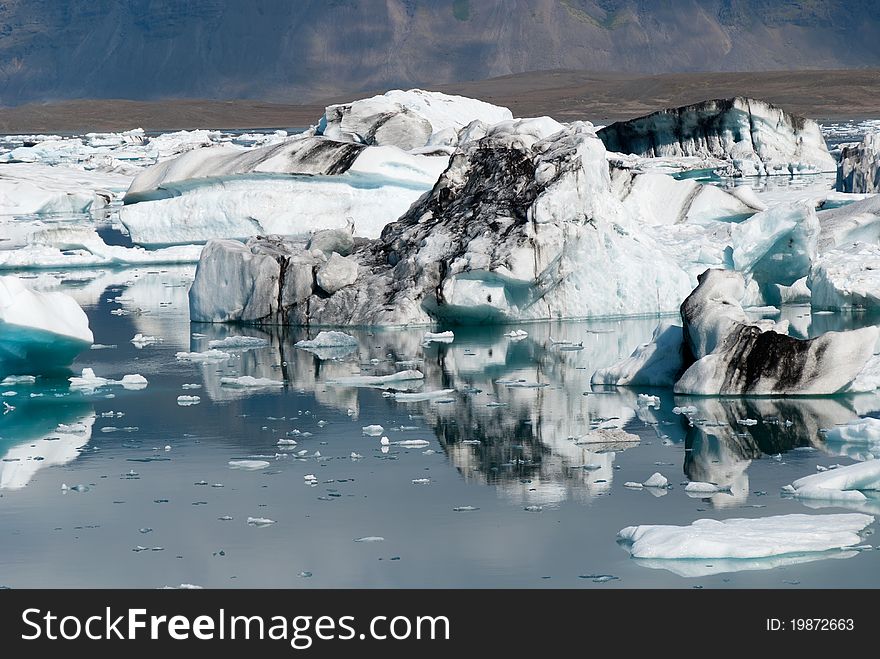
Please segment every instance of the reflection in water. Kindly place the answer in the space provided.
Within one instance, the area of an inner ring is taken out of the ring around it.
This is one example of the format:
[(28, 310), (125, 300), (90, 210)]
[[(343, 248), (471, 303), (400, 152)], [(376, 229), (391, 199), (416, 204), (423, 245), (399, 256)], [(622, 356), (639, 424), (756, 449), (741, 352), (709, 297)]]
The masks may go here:
[(694, 578), (705, 577), (718, 574), (759, 570), (766, 570), (830, 559), (844, 559), (854, 557), (860, 552), (852, 550), (835, 550), (827, 552), (778, 556), (756, 559), (651, 559), (637, 558), (631, 559), (642, 567), (666, 570), (684, 578)]
[(41, 468), (66, 464), (78, 457), (80, 450), (90, 441), (95, 417), (92, 405), (86, 401), (55, 398), (55, 391), (28, 386), (19, 388), (23, 391), (17, 396), (14, 409), (0, 417), (0, 449), (4, 453), (0, 465), (0, 490), (14, 490), (24, 488)]
[(697, 411), (681, 418), (688, 427), (685, 445), (684, 472), (691, 481), (711, 482), (730, 490), (707, 497), (715, 507), (724, 507), (741, 504), (747, 499), (749, 491), (747, 470), (752, 460), (768, 455), (777, 455), (800, 447), (825, 448), (819, 430), (850, 421), (857, 415), (846, 398), (696, 398), (676, 397), (676, 404), (680, 406), (694, 406)]

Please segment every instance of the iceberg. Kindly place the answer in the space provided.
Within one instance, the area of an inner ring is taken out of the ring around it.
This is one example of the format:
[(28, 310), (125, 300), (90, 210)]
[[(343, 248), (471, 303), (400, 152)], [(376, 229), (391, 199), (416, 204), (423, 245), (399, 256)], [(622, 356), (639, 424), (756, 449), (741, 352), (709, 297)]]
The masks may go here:
[(425, 192), (429, 190), (448, 163), (448, 156), (411, 155), (393, 146), (366, 146), (309, 135), (293, 137), (281, 143), (247, 150), (225, 146), (195, 150), (146, 170), (135, 178), (125, 196), (120, 218), (135, 244), (149, 246), (203, 242), (216, 238), (247, 238), (254, 235), (278, 234), (305, 237), (317, 229), (343, 229), (353, 224), (358, 235), (376, 238), (386, 224), (398, 218)]
[(854, 145), (845, 145), (841, 150), (837, 171), (836, 189), (841, 192), (850, 193), (873, 193), (880, 192), (880, 132), (872, 132), (865, 135), (861, 143)]
[(0, 363), (5, 371), (19, 364), (26, 365), (28, 372), (39, 372), (68, 366), (79, 353), (89, 348), (93, 342), (93, 335), (86, 315), (75, 300), (66, 294), (58, 292), (45, 293), (31, 290), (17, 276), (1, 276), (0, 281)]
[(810, 272), (807, 284), (811, 291), (811, 304), (814, 309), (823, 310), (858, 309), (875, 310), (880, 309), (880, 245), (859, 242), (826, 251), (816, 260)]
[(356, 338), (343, 332), (330, 330), (319, 332), (315, 338), (310, 340), (301, 340), (295, 343), (294, 347), (311, 352), (321, 360), (340, 359), (350, 354), (358, 349), (359, 344)]
[(687, 526), (657, 525), (628, 526), (619, 532), (618, 539), (625, 544), (633, 558), (660, 559), (753, 559), (837, 550), (858, 545), (863, 542), (860, 532), (875, 521), (872, 516), (858, 513), (823, 515), (790, 514), (753, 519), (736, 518), (723, 520), (699, 519)]
[(877, 445), (880, 447), (880, 419), (869, 417), (865, 417), (828, 429), (825, 434), (826, 442), (831, 443), (857, 444), (870, 446)]
[(665, 254), (622, 207), (612, 189), (604, 148), (589, 125), (577, 122), (547, 137), (539, 138), (525, 124), (511, 124), (460, 146), (433, 189), (418, 200), (400, 219), (384, 227), (380, 239), (357, 246), (348, 259), (358, 264), (358, 279), (330, 295), (317, 294), (314, 273), (326, 257), (278, 238), (253, 238), (246, 244), (211, 240), (203, 250), (190, 295), (191, 317), (193, 321), (332, 326), (425, 325), (448, 320), (457, 323), (498, 323), (552, 318), (652, 314), (674, 311), (693, 286), (692, 278)]
[(698, 395), (823, 395), (849, 390), (872, 356), (880, 331), (876, 326), (845, 332), (829, 332), (809, 340), (800, 340), (787, 336), (785, 324), (748, 320), (740, 302), (745, 292), (744, 277), (738, 272), (709, 269), (700, 276), (698, 286), (682, 305), (681, 314), (684, 325), (685, 363), (690, 364), (673, 388), (676, 393)]
[(99, 388), (109, 386), (120, 386), (128, 390), (142, 390), (148, 386), (148, 382), (146, 378), (139, 374), (131, 374), (125, 375), (119, 380), (115, 380), (97, 376), (92, 368), (84, 368), (80, 376), (73, 376), (68, 378), (71, 389), (80, 390), (88, 393), (92, 393)]
[(836, 171), (836, 162), (829, 153), (818, 124), (814, 121), (790, 114), (766, 101), (739, 97), (729, 99), (709, 100), (686, 106), (663, 110), (641, 117), (609, 125), (597, 132), (609, 151), (651, 157), (671, 157), (696, 156), (720, 159), (728, 162), (731, 170), (738, 175), (765, 175)]
[(461, 132), (474, 122), (487, 126), (513, 119), (510, 110), (475, 99), (416, 89), (406, 90), (392, 90), (380, 95), (348, 103), (328, 106), (316, 127), (317, 133), (335, 139), (374, 145), (391, 145), (407, 150), (433, 145), (458, 145)]

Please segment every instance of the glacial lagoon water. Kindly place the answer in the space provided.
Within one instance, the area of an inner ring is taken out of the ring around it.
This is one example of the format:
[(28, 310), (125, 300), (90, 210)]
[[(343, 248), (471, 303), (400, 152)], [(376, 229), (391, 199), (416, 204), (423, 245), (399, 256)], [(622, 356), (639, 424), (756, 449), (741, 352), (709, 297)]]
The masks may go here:
[[(112, 386), (72, 391), (65, 375), (0, 387), (6, 413), (0, 416), (0, 585), (11, 587), (156, 587), (192, 584), (207, 587), (543, 587), (596, 588), (877, 587), (880, 583), (880, 551), (864, 550), (770, 561), (638, 561), (616, 544), (617, 531), (632, 524), (688, 524), (698, 518), (760, 517), (786, 513), (841, 512), (837, 507), (815, 510), (781, 495), (780, 487), (823, 466), (849, 464), (861, 456), (846, 447), (825, 445), (820, 429), (880, 411), (880, 395), (797, 399), (699, 399), (678, 397), (663, 389), (615, 390), (590, 387), (590, 375), (649, 339), (658, 319), (550, 322), (508, 327), (455, 328), (454, 342), (423, 345), (424, 328), (350, 331), (360, 343), (352, 352), (324, 360), (292, 344), (317, 332), (293, 328), (262, 329), (188, 323), (187, 291), (194, 269), (190, 266), (113, 270), (21, 273), (37, 288), (70, 292), (86, 310), (99, 348), (82, 353), (72, 368), (115, 380), (139, 372), (150, 382), (143, 390)], [(426, 377), (420, 391), (456, 390), (422, 403), (396, 401), (379, 389), (333, 386), (329, 381), (353, 374), (387, 374), (415, 361)], [(806, 336), (873, 322), (861, 315), (811, 314), (808, 307), (783, 308), (795, 335)], [(200, 363), (178, 360), (175, 353), (206, 351), (211, 341), (241, 335), (266, 339), (265, 347), (229, 350), (229, 360)], [(596, 427), (621, 427), (640, 436), (638, 444), (582, 445), (577, 439)], [(687, 479), (729, 484), (731, 491), (693, 498), (683, 491)], [(247, 375), (285, 382), (283, 387), (235, 388), (220, 379)], [(629, 489), (623, 483), (644, 481), (656, 471), (669, 478), (669, 490)], [(638, 393), (660, 396), (659, 410), (640, 405)], [(138, 349), (130, 340), (139, 333), (162, 340)], [(880, 515), (880, 500), (872, 499), (860, 509)], [(698, 409), (689, 417), (672, 411), (690, 404)], [(526, 338), (505, 337), (512, 328), (526, 330)], [(364, 434), (370, 425), (382, 425), (381, 435)]]

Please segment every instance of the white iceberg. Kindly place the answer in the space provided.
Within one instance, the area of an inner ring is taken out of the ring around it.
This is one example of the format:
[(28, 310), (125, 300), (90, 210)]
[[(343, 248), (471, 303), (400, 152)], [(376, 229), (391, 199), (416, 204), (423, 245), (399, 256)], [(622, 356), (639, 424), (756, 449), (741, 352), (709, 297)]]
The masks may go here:
[(237, 377), (221, 377), (220, 382), (221, 386), (246, 389), (253, 388), (277, 388), (284, 387), (285, 382), (266, 378), (258, 378), (251, 376), (241, 376)]
[(120, 386), (127, 390), (140, 390), (148, 387), (148, 380), (143, 376), (139, 374), (128, 374), (117, 380), (97, 376), (92, 368), (84, 368), (80, 376), (73, 376), (68, 379), (70, 383), (70, 388), (80, 390), (87, 392), (93, 392), (99, 388), (111, 386)]
[(880, 490), (880, 460), (873, 459), (846, 466), (841, 466), (804, 477), (796, 480), (791, 484), (784, 487), (783, 492), (799, 498), (851, 502), (855, 503), (864, 502), (866, 498), (862, 491)]
[(420, 371), (412, 369), (408, 369), (387, 375), (379, 376), (374, 376), (360, 375), (336, 378), (328, 381), (327, 384), (338, 386), (357, 387), (379, 387), (401, 383), (405, 383), (424, 379), (424, 374)]
[(0, 280), (0, 362), (27, 364), (29, 371), (52, 369), (67, 366), (81, 352), (93, 344), (93, 335), (86, 315), (74, 299), (64, 293), (56, 292), (46, 293), (30, 290), (17, 276), (2, 276)]

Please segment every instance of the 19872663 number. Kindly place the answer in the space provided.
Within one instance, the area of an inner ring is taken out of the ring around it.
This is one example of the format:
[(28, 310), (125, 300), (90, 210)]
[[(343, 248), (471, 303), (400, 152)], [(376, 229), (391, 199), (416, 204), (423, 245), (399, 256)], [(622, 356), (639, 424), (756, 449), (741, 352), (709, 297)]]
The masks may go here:
[(849, 618), (832, 619), (824, 618), (795, 618), (784, 620), (769, 617), (766, 621), (766, 631), (852, 631), (855, 627), (853, 619)]

